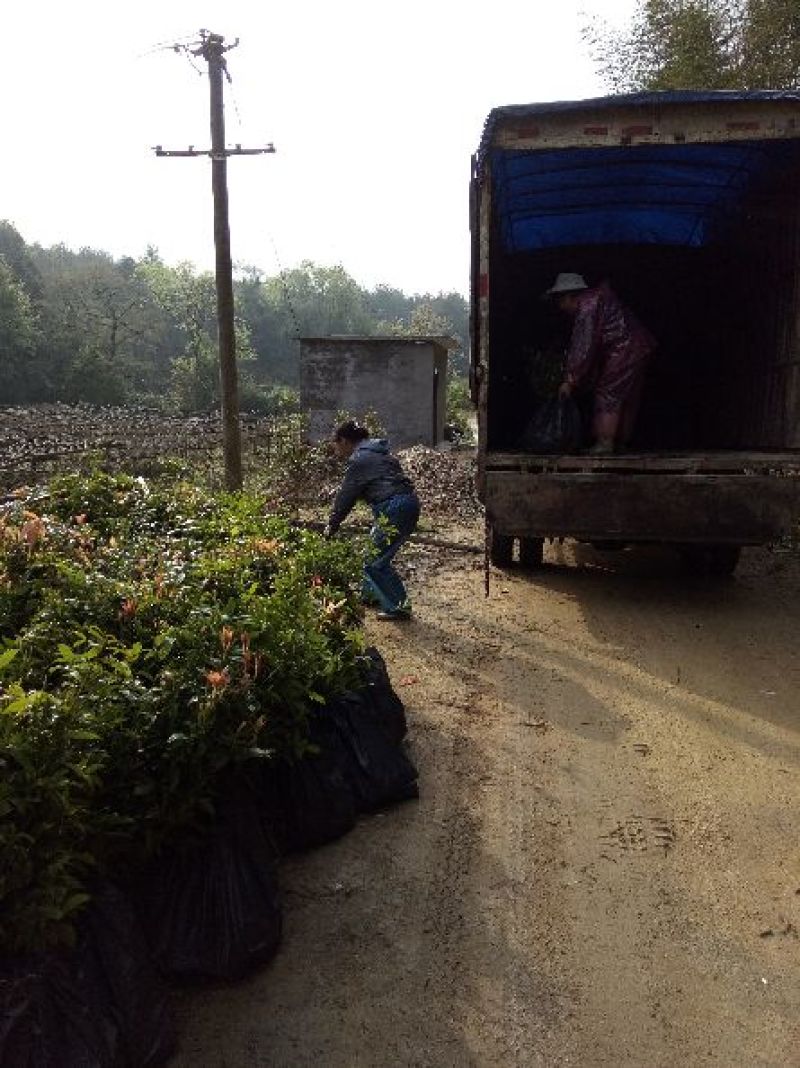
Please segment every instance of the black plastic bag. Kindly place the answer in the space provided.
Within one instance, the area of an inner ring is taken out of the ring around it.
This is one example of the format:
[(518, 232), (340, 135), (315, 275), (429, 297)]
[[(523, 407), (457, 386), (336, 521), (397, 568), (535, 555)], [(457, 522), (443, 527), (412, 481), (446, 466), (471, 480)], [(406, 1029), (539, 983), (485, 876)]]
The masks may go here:
[(347, 757), (345, 773), (351, 784), (359, 811), (369, 811), (393, 803), (418, 797), (417, 770), (396, 740), (396, 729), (387, 724), (385, 715), (371, 704), (362, 693), (347, 693), (330, 702), (326, 709), (346, 749)]
[(280, 942), (281, 922), (275, 854), (254, 804), (225, 804), (214, 828), (203, 838), (156, 860), (140, 882), (137, 895), (146, 933), (155, 962), (166, 973), (179, 980), (235, 980), (272, 958)]
[(110, 990), (113, 1016), (119, 1025), (122, 1063), (137, 1068), (147, 1068), (164, 1063), (175, 1050), (176, 1036), (167, 991), (151, 960), (144, 936), (131, 903), (123, 893), (111, 884), (105, 883), (95, 888), (82, 926), (95, 950)]
[(384, 660), (376, 648), (370, 647), (365, 651), (371, 662), (367, 674), (366, 687), (362, 692), (368, 702), (381, 716), (385, 724), (387, 731), (399, 746), (407, 732), (407, 722), (403, 703), (392, 687)]
[[(393, 690), (384, 661), (376, 648), (366, 650), (369, 661), (364, 688), (346, 699), (352, 713), (345, 724), (326, 709), (312, 711), (309, 720), (309, 740), (314, 751), (302, 760), (259, 763), (250, 769), (259, 803), (280, 853), (286, 853), (313, 848), (341, 837), (354, 826), (359, 811), (417, 795), (413, 781), (417, 775), (403, 753), (396, 755), (408, 728), (403, 703)], [(365, 722), (370, 736), (362, 739)]]
[(520, 445), (526, 451), (543, 454), (562, 454), (574, 452), (580, 449), (584, 441), (584, 437), (581, 413), (577, 404), (573, 398), (557, 396), (546, 401), (540, 406), (528, 424), (521, 438)]
[(11, 1068), (114, 1068), (125, 1063), (119, 1052), (120, 1040), (119, 1029), (110, 1012), (109, 995), (95, 955), (85, 943), (68, 952), (33, 955), (5, 962), (0, 967), (0, 1064)]
[(0, 965), (0, 1064), (9, 1068), (149, 1068), (164, 1063), (175, 1049), (175, 1036), (164, 989), (150, 961), (130, 903), (120, 891), (105, 883), (92, 889), (93, 898), (80, 921), (75, 949), (27, 956)]
[(345, 771), (349, 757), (341, 737), (327, 714), (323, 711), (313, 713), (310, 720), (310, 741), (316, 752), (294, 762), (282, 761), (262, 764), (254, 771), (258, 803), (275, 840), (279, 852), (286, 853), (312, 848), (337, 839), (353, 828), (357, 817), (356, 801), (353, 789)]

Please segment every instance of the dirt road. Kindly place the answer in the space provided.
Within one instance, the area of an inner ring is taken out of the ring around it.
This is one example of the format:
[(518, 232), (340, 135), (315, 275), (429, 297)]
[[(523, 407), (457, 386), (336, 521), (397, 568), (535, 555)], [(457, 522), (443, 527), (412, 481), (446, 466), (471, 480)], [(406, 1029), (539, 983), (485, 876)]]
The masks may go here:
[(556, 549), (538, 576), (494, 574), (491, 598), (484, 601), (479, 557), (430, 552), (416, 560), (415, 622), (403, 627), (375, 622), (370, 627), (410, 713), (412, 748), (420, 769), (422, 800), (365, 820), (346, 840), (285, 863), (286, 927), (284, 948), (271, 967), (242, 985), (187, 995), (181, 1001), (182, 1066), (546, 1066), (613, 1066), (617, 1068), (800, 1066), (800, 662), (800, 568), (795, 557), (752, 551), (734, 582), (716, 586), (690, 584), (669, 556), (642, 552), (574, 559)]

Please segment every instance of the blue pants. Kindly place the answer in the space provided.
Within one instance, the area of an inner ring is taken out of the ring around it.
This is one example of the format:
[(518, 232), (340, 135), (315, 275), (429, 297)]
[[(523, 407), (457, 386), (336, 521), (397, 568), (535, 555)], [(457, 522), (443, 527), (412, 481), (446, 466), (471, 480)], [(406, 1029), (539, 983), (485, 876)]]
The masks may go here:
[(364, 566), (364, 593), (375, 600), (385, 612), (396, 612), (407, 600), (407, 593), (401, 578), (392, 565), (394, 557), (416, 528), (420, 511), (419, 499), (413, 494), (402, 494), (372, 506), (375, 523), (371, 531), (371, 537), (378, 554)]

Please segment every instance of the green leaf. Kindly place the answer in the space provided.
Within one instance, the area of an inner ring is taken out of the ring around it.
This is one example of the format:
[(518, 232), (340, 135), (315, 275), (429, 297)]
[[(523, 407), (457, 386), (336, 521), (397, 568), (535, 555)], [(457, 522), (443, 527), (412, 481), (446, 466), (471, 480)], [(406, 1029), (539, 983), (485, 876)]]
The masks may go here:
[(13, 716), (23, 712), (34, 703), (34, 694), (25, 694), (24, 696), (19, 697), (2, 707), (3, 713)]
[(19, 651), (17, 648), (8, 648), (0, 654), (0, 671), (4, 670), (15, 658)]

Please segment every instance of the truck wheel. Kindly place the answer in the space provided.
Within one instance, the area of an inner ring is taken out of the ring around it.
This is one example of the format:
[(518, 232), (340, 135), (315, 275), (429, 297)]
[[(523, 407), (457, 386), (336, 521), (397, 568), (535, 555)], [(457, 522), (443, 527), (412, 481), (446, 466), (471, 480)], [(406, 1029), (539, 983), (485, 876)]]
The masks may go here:
[(738, 564), (741, 552), (741, 547), (737, 545), (729, 545), (702, 544), (683, 546), (682, 553), (685, 567), (689, 573), (698, 576), (723, 578), (732, 576)]
[(495, 567), (502, 568), (507, 568), (511, 566), (513, 553), (513, 537), (499, 533), (493, 527), (491, 531), (490, 550), (490, 558), (491, 562)]
[(537, 569), (541, 567), (543, 563), (544, 539), (531, 537), (520, 537), (519, 554), (519, 560), (521, 567), (529, 569)]

